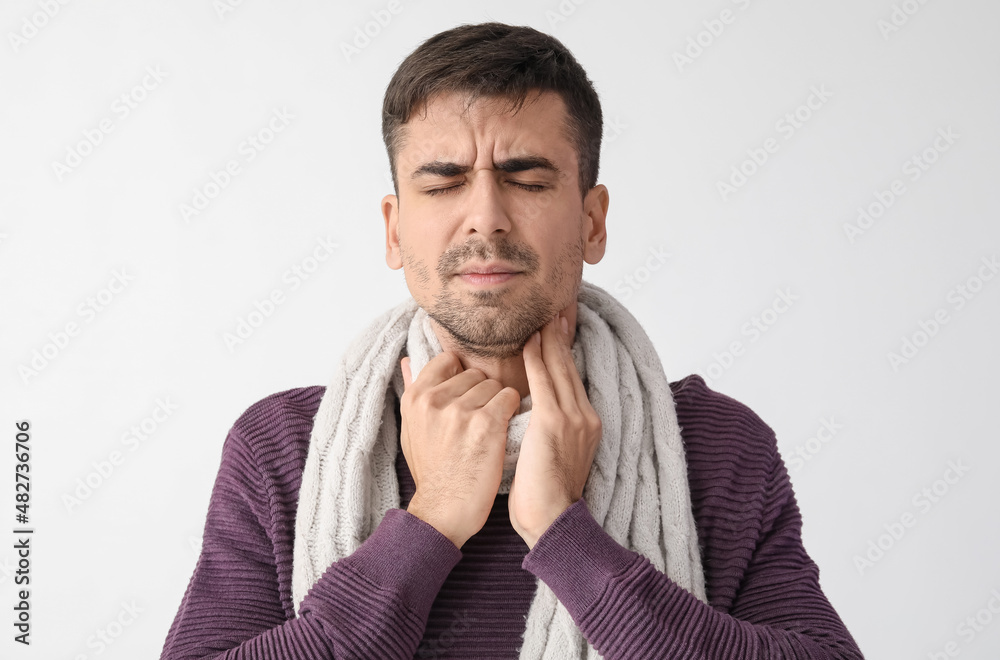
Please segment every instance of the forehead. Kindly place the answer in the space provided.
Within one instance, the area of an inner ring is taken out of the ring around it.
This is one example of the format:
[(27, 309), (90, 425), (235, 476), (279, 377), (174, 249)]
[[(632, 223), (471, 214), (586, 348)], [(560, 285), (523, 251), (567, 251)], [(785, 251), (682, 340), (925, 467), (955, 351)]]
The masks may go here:
[(418, 108), (404, 126), (403, 141), (398, 156), (402, 172), (411, 171), (428, 161), (445, 160), (471, 164), (485, 157), (495, 162), (515, 156), (534, 155), (543, 156), (558, 164), (563, 171), (572, 172), (576, 165), (576, 151), (567, 134), (568, 118), (565, 105), (560, 96), (553, 92), (531, 93), (516, 112), (512, 111), (509, 100), (492, 97), (481, 98), (471, 103), (467, 94), (448, 92), (431, 97), (424, 107)]

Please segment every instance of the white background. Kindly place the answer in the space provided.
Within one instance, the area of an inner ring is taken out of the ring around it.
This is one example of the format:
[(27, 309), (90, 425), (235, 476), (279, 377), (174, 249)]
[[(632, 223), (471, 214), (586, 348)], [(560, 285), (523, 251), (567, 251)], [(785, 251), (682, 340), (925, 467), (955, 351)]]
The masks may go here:
[[(803, 514), (805, 546), (820, 567), (824, 590), (869, 658), (925, 658), (951, 641), (962, 658), (996, 658), (1000, 647), (1000, 615), (985, 609), (1000, 582), (999, 484), (996, 420), (1000, 281), (976, 279), (982, 264), (1000, 253), (996, 188), (1000, 106), (1000, 5), (984, 0), (909, 2), (895, 16), (892, 0), (651, 2), (448, 2), (409, 0), (350, 57), (343, 50), (387, 4), (246, 1), (227, 12), (209, 2), (68, 2), (47, 18), (41, 0), (7, 0), (0, 10), (0, 344), (3, 348), (0, 516), (0, 621), (13, 620), (14, 420), (32, 421), (32, 646), (23, 648), (3, 623), (2, 657), (131, 659), (157, 657), (194, 565), (225, 432), (245, 408), (271, 392), (329, 381), (339, 355), (362, 326), (409, 295), (401, 272), (386, 268), (379, 199), (391, 190), (380, 128), (382, 94), (396, 65), (425, 38), (461, 23), (493, 20), (534, 26), (563, 40), (587, 70), (602, 99), (606, 128), (600, 179), (611, 190), (607, 257), (583, 276), (619, 296), (652, 336), (671, 381), (697, 371), (710, 377), (710, 386), (748, 405), (776, 430)], [(185, 220), (181, 210), (231, 158), (242, 171), (200, 213)], [(223, 340), (275, 288), (286, 300), (232, 351)], [(896, 180), (906, 189), (852, 241), (843, 228)], [(294, 290), (285, 272), (307, 260), (321, 237), (338, 243), (333, 254)], [(177, 407), (144, 442), (127, 445), (122, 437), (152, 413), (160, 398)], [(907, 512), (917, 520), (867, 568), (856, 563)], [(124, 602), (142, 610), (107, 649), (95, 644), (95, 633), (117, 620)], [(240, 143), (264, 129), (276, 108), (294, 116), (263, 150)], [(970, 466), (952, 485), (941, 481), (932, 507), (920, 493), (945, 477), (950, 461)], [(779, 147), (762, 166), (744, 162), (771, 137)], [(751, 175), (729, 195), (718, 189), (742, 164)], [(779, 289), (798, 297), (786, 312), (769, 312)], [(905, 337), (921, 344), (909, 360), (891, 364)], [(71, 150), (90, 152), (69, 172), (55, 172)], [(63, 349), (48, 345), (73, 321), (79, 330)], [(939, 309), (949, 319), (930, 336), (918, 334)], [(106, 288), (117, 272), (131, 279), (109, 302)], [(106, 118), (113, 126), (91, 150), (85, 142)], [(978, 614), (985, 623), (972, 637), (957, 626)], [(933, 150), (939, 129), (957, 135), (946, 150)], [(841, 428), (825, 443), (816, 433), (831, 418)], [(106, 478), (96, 472), (115, 450), (120, 462)], [(756, 316), (771, 322), (755, 340), (747, 325)], [(929, 148), (926, 172), (905, 164)], [(35, 350), (53, 357), (29, 375)], [(101, 485), (72, 502), (86, 478)], [(799, 111), (799, 125), (790, 136), (784, 116)], [(802, 109), (815, 88), (830, 96)], [(722, 354), (737, 340), (744, 350), (731, 360)], [(108, 303), (88, 314), (88, 297)], [(959, 310), (959, 284), (971, 292)], [(671, 256), (648, 263), (653, 248)], [(120, 96), (134, 99), (126, 117)]]

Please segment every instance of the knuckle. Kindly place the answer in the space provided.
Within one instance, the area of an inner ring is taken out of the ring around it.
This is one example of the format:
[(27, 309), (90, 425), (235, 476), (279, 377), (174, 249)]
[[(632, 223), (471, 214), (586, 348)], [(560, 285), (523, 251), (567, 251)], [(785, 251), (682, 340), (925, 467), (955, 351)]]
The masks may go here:
[(450, 364), (454, 364), (458, 359), (456, 354), (451, 351), (445, 350), (440, 353), (436, 356), (431, 359), (431, 361), (438, 361), (443, 363), (446, 365)]
[(599, 416), (595, 413), (588, 416), (588, 430), (592, 433), (599, 436), (601, 435), (603, 429), (603, 425), (601, 420)]
[(461, 397), (463, 399), (482, 400), (483, 395), (489, 395), (491, 398), (495, 393), (496, 385), (488, 379), (480, 378), (472, 381), (469, 387)]
[(462, 371), (463, 367), (460, 359), (457, 353), (450, 351), (445, 351), (442, 355), (446, 355), (445, 365), (451, 369), (453, 375)]
[(563, 428), (568, 429), (571, 433), (579, 431), (579, 420), (568, 415), (562, 412), (558, 412), (555, 416), (554, 421), (558, 428)]
[(420, 399), (421, 407), (426, 410), (431, 409), (440, 409), (445, 407), (448, 402), (448, 396), (441, 388), (435, 387), (423, 393)]
[(503, 414), (498, 406), (487, 405), (477, 410), (474, 414), (469, 426), (479, 433), (491, 431), (503, 420)]

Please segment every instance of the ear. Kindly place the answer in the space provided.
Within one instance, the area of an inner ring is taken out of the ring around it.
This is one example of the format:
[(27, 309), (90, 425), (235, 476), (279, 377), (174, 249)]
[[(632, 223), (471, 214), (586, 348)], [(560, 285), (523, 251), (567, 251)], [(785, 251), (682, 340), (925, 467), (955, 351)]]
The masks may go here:
[(584, 199), (583, 205), (584, 221), (583, 225), (584, 251), (584, 260), (591, 265), (598, 263), (604, 256), (606, 248), (606, 220), (609, 203), (609, 193), (607, 187), (602, 184), (598, 184), (589, 191)]
[(394, 270), (399, 270), (403, 264), (399, 248), (398, 225), (398, 200), (397, 196), (393, 194), (389, 194), (382, 199), (381, 208), (385, 223), (386, 237), (386, 262), (389, 267)]

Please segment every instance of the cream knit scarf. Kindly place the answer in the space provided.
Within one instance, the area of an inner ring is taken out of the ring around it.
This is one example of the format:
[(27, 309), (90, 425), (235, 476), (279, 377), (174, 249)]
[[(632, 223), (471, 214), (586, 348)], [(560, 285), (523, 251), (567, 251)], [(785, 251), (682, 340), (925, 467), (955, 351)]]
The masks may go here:
[[(572, 352), (590, 401), (602, 421), (603, 432), (583, 494), (590, 513), (616, 542), (646, 557), (660, 571), (704, 602), (705, 588), (688, 485), (685, 456), (671, 392), (655, 348), (636, 319), (609, 293), (583, 280), (579, 289), (576, 336)], [(315, 418), (299, 495), (293, 555), (293, 600), (297, 610), (308, 591), (332, 563), (353, 553), (380, 523), (388, 509), (401, 506), (395, 463), (399, 437), (393, 406), (404, 390), (399, 359), (409, 354), (413, 379), (424, 365), (442, 350), (424, 310), (411, 298), (380, 316), (350, 345), (331, 384), (327, 387)], [(562, 604), (544, 582), (539, 581), (528, 613), (520, 659), (595, 659), (601, 656), (589, 645)], [(501, 493), (508, 492), (521, 441), (530, 416), (530, 399), (527, 395), (510, 423)]]

